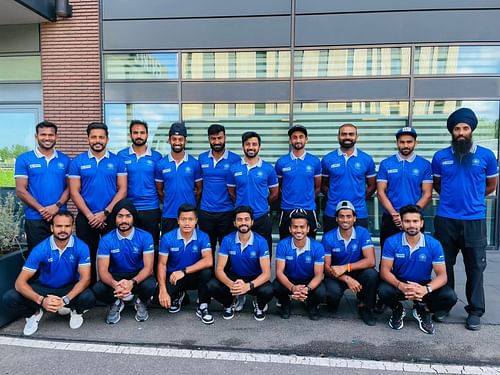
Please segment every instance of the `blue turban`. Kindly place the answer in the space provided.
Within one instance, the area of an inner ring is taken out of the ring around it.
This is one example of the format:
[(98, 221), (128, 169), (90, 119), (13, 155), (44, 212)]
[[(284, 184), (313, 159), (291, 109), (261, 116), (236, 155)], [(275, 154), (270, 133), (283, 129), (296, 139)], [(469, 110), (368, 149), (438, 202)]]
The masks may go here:
[(456, 125), (460, 123), (465, 123), (469, 125), (473, 132), (478, 125), (478, 120), (475, 114), (471, 109), (467, 108), (460, 108), (452, 113), (448, 118), (447, 123), (447, 130), (451, 133)]

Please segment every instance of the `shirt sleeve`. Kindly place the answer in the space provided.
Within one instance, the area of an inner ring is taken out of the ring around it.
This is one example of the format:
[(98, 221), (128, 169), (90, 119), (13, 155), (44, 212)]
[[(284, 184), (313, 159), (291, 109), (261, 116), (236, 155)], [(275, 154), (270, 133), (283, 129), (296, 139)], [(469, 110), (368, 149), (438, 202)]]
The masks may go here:
[(439, 177), (441, 176), (441, 164), (437, 154), (434, 154), (432, 161), (432, 172), (434, 176)]
[(328, 161), (326, 155), (321, 161), (321, 170), (322, 176), (328, 177), (331, 175), (329, 174)]
[(432, 168), (431, 163), (424, 159), (425, 161), (424, 169), (423, 174), (423, 183), (432, 183), (433, 181)]
[(226, 236), (223, 240), (220, 246), (218, 251), (218, 255), (221, 255), (227, 257), (228, 255), (229, 250), (231, 246), (231, 242), (229, 236)]
[(78, 262), (79, 266), (91, 266), (90, 253), (89, 247), (88, 246), (85, 242), (81, 241), (76, 242), (78, 241), (75, 240), (75, 244), (78, 244), (79, 256), (79, 260)]
[(361, 244), (362, 250), (366, 250), (365, 249), (374, 247), (374, 246), (370, 233), (367, 231), (363, 231), (362, 237), (361, 240)]
[(388, 180), (387, 173), (386, 162), (384, 161), (383, 160), (380, 164), (378, 173), (377, 177), (377, 181), (382, 182), (387, 182)]
[(194, 172), (195, 183), (203, 180), (202, 174), (201, 165), (199, 161), (195, 159)]
[(110, 255), (110, 250), (111, 250), (108, 242), (106, 238), (104, 237), (102, 237), (99, 242), (97, 252), (97, 257), (109, 257)]
[(127, 175), (127, 170), (124, 159), (121, 157), (117, 157), (117, 174), (118, 176)]
[(24, 178), (28, 178), (28, 171), (27, 164), (24, 158), (22, 157), (17, 157), (15, 163), (14, 177), (16, 178), (20, 177)]
[(273, 167), (270, 164), (270, 169), (269, 167), (270, 172), (268, 175), (268, 187), (270, 188), (275, 187), (279, 185), (277, 175)]
[(81, 176), (78, 159), (76, 158), (72, 160), (71, 161), (69, 167), (69, 173), (68, 171), (69, 178), (80, 178)]
[(322, 171), (321, 162), (319, 159), (315, 159), (314, 172), (314, 176), (317, 177), (322, 175)]
[(318, 243), (315, 250), (314, 259), (314, 263), (317, 265), (323, 265), (324, 263), (325, 252), (324, 249), (323, 245), (320, 243)]
[(169, 254), (169, 249), (170, 247), (168, 243), (167, 234), (166, 234), (161, 237), (159, 249), (159, 254), (162, 255), (168, 256)]
[(201, 252), (212, 250), (211, 243), (209, 237), (209, 236), (204, 233), (203, 232), (200, 241), (201, 248)]
[(390, 260), (394, 260), (395, 249), (391, 241), (386, 241), (384, 244), (384, 246), (382, 252), (382, 258), (385, 259)]
[(286, 261), (286, 247), (283, 241), (279, 241), (276, 250), (276, 260), (285, 261)]
[(143, 238), (143, 254), (147, 254), (154, 253), (154, 243), (152, 235), (148, 232), (146, 232)]
[(282, 160), (283, 159), (279, 158), (276, 163), (274, 169), (275, 167), (275, 171), (278, 178), (282, 178)]
[(324, 255), (327, 256), (331, 256), (331, 251), (332, 247), (329, 242), (328, 240), (328, 236), (324, 235), (323, 236), (321, 243), (324, 251)]
[(236, 185), (236, 181), (234, 176), (235, 170), (236, 169), (232, 166), (230, 169), (230, 170), (226, 177), (226, 182), (227, 186), (231, 187), (235, 187)]
[(440, 242), (436, 240), (437, 241), (433, 241), (432, 264), (443, 264), (445, 263), (444, 252), (442, 246)]
[(369, 159), (366, 173), (366, 177), (372, 177), (376, 176), (376, 170), (375, 163), (372, 157), (368, 156)]
[(267, 241), (263, 238), (261, 238), (258, 242), (259, 249), (258, 250), (259, 254), (259, 258), (262, 258), (269, 257), (269, 251)]
[(491, 151), (488, 153), (488, 157), (486, 169), (486, 177), (489, 178), (498, 176), (498, 164), (496, 159), (493, 153)]
[(155, 181), (160, 182), (164, 182), (162, 172), (162, 164), (160, 159), (159, 161), (155, 163), (154, 175)]
[(40, 251), (35, 247), (30, 254), (23, 267), (23, 269), (31, 272), (35, 272), (38, 270), (43, 258), (42, 255), (43, 255), (41, 251)]

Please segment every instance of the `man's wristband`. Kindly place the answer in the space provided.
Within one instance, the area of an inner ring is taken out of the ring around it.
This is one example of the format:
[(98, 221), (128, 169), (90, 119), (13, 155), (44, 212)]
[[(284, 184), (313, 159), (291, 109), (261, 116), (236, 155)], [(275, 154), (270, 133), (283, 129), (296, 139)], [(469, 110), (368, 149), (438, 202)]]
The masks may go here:
[(54, 204), (59, 208), (60, 208), (64, 205), (60, 202), (58, 201)]
[(188, 273), (187, 272), (187, 268), (183, 268), (181, 271), (182, 271), (184, 275), (185, 277)]
[(351, 265), (349, 262), (347, 265), (347, 272), (349, 272), (350, 274), (351, 270)]
[(254, 290), (255, 287), (253, 282), (251, 280), (249, 283), (250, 290)]
[(136, 287), (138, 285), (138, 281), (134, 278), (131, 279), (131, 280), (133, 284), (133, 287)]
[(38, 304), (39, 306), (43, 306), (43, 301), (45, 300), (46, 296), (40, 296), (42, 297), (39, 303)]

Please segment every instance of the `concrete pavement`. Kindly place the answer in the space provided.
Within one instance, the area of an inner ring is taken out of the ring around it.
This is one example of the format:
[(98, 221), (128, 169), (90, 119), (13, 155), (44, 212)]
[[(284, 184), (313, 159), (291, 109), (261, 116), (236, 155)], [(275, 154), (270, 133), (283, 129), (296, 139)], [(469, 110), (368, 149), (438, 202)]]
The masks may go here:
[[(487, 304), (487, 311), (482, 320), (483, 326), (480, 332), (469, 332), (464, 327), (465, 316), (464, 275), (461, 257), (457, 262), (456, 289), (459, 299), (446, 323), (436, 325), (436, 334), (432, 336), (422, 333), (409, 313), (406, 319), (404, 328), (400, 331), (395, 331), (386, 326), (390, 311), (379, 316), (377, 326), (369, 328), (356, 316), (355, 297), (348, 292), (342, 302), (338, 313), (334, 316), (322, 308), (322, 319), (317, 322), (310, 321), (301, 305), (295, 303), (291, 319), (285, 321), (279, 317), (273, 302), (265, 322), (254, 321), (251, 311), (251, 300), (247, 301), (246, 309), (231, 321), (222, 320), (220, 305), (212, 302), (212, 310), (216, 319), (215, 324), (208, 326), (203, 325), (195, 315), (194, 302), (176, 315), (157, 308), (150, 309), (150, 318), (146, 323), (135, 322), (133, 307), (127, 307), (122, 314), (122, 319), (117, 325), (105, 325), (104, 320), (106, 311), (105, 307), (97, 307), (85, 315), (85, 324), (78, 330), (71, 330), (68, 326), (68, 318), (46, 314), (33, 338), (77, 342), (142, 345), (169, 348), (210, 349), (272, 354), (290, 354), (320, 357), (335, 357), (376, 360), (454, 364), (459, 365), (500, 366), (500, 353), (497, 344), (500, 331), (500, 252), (492, 251), (488, 254), (488, 266), (485, 272), (485, 284)], [(20, 337), (24, 322), (19, 320), (0, 330), (0, 334), (9, 337)]]

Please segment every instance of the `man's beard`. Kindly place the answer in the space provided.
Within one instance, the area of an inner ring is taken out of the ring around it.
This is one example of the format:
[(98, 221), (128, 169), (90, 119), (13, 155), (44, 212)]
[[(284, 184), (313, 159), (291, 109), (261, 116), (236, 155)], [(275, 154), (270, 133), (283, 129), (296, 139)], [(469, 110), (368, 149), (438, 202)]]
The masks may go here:
[(225, 148), (225, 143), (221, 143), (223, 144), (210, 144), (211, 149), (215, 152), (222, 152)]
[(348, 140), (344, 140), (339, 142), (341, 147), (345, 149), (349, 149), (354, 147), (355, 145), (355, 141)]
[(473, 142), (471, 138), (465, 138), (458, 139), (452, 138), (451, 144), (453, 151), (457, 154), (461, 156), (463, 156), (469, 153), (472, 148), (473, 144)]

